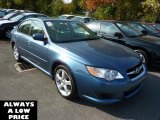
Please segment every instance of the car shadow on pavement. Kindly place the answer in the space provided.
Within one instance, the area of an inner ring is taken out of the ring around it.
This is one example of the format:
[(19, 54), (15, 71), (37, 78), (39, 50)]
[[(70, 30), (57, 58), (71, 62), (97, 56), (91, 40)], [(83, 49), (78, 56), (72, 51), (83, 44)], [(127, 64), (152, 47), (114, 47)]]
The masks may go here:
[(153, 66), (148, 69), (150, 73), (151, 72), (156, 72), (160, 73), (160, 66), (155, 66), (153, 67)]
[(84, 100), (76, 100), (75, 102), (79, 104), (95, 107), (100, 110), (115, 117), (122, 119), (139, 120), (160, 120), (160, 77), (150, 74), (149, 74), (147, 78), (144, 82), (144, 85), (140, 91), (134, 96), (130, 98), (114, 104), (108, 105), (97, 105), (87, 102)]

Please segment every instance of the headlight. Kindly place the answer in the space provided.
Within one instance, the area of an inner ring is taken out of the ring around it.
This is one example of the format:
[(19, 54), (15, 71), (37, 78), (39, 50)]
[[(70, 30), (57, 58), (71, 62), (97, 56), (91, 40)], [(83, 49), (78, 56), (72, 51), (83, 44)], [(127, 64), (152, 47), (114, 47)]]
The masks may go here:
[(99, 68), (98, 68), (87, 66), (87, 69), (91, 75), (95, 76), (93, 77), (103, 78), (109, 81), (111, 81), (117, 79), (123, 79), (124, 78), (118, 71), (109, 69)]

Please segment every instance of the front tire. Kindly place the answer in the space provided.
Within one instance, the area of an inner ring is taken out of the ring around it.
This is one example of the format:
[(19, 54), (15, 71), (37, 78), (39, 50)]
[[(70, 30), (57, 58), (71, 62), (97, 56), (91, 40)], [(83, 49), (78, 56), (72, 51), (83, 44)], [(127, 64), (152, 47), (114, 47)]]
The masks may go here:
[(58, 65), (60, 66), (57, 66), (54, 72), (54, 78), (56, 86), (59, 92), (64, 98), (68, 99), (72, 99), (76, 97), (77, 95), (77, 91), (75, 82), (71, 73), (67, 67), (63, 65)]

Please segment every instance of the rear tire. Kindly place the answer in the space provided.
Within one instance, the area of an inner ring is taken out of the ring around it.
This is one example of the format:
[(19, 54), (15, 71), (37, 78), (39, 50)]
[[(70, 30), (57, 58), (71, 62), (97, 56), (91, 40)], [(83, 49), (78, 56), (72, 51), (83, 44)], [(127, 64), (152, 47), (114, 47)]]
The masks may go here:
[(146, 52), (142, 50), (133, 50), (136, 51), (141, 58), (144, 64), (145, 63), (147, 66), (149, 64), (149, 60), (148, 56)]
[(8, 39), (12, 38), (11, 37), (11, 29), (7, 29), (5, 32), (5, 37)]
[(62, 96), (67, 99), (71, 100), (75, 98), (76, 96), (77, 98), (77, 90), (75, 82), (73, 77), (71, 73), (67, 67), (63, 65), (58, 65), (55, 70), (54, 73), (54, 78), (56, 86), (58, 90), (58, 91), (61, 95)]
[(21, 62), (20, 54), (18, 49), (16, 45), (14, 43), (13, 47), (13, 51), (15, 60), (19, 62)]

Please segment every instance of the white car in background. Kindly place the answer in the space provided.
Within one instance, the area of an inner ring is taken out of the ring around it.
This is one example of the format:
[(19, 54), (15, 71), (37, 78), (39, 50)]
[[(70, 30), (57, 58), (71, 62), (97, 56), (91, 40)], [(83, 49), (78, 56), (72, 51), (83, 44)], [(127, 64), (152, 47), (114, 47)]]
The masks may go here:
[(58, 19), (70, 19), (76, 16), (68, 14), (65, 14), (60, 16), (59, 15)]
[(77, 16), (74, 17), (70, 19), (76, 21), (78, 21), (79, 22), (86, 23), (96, 20), (94, 18), (90, 17)]

